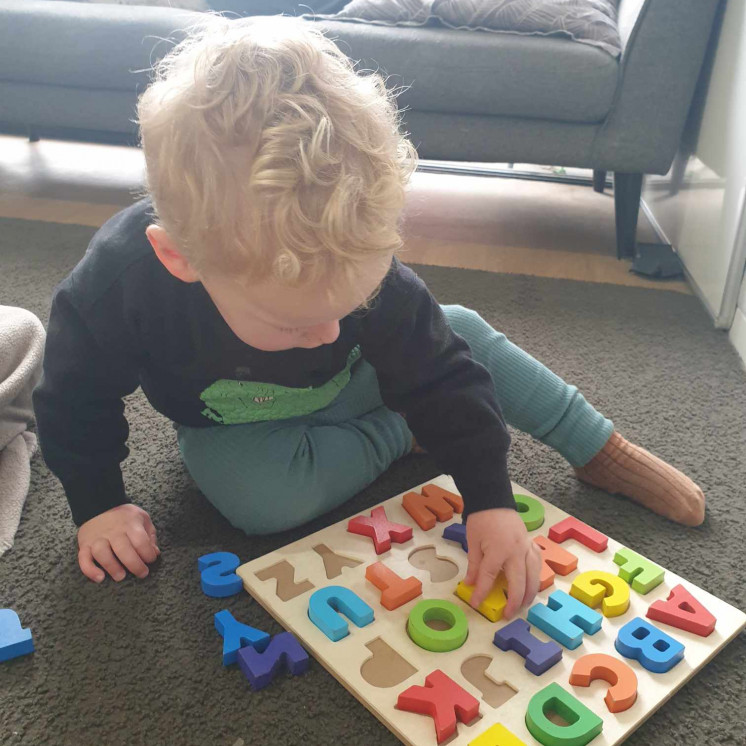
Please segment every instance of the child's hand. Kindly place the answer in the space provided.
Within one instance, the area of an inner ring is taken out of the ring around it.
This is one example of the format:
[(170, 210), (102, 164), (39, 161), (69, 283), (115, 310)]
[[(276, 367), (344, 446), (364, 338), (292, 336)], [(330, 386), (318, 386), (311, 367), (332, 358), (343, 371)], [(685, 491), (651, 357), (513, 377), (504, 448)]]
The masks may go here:
[(91, 519), (82, 525), (78, 531), (79, 554), (78, 559), (81, 570), (90, 580), (99, 583), (105, 579), (107, 571), (115, 581), (122, 581), (126, 575), (125, 567), (136, 576), (142, 578), (146, 577), (149, 571), (146, 563), (153, 563), (160, 553), (156, 540), (156, 530), (147, 512), (132, 504), (124, 504), (111, 509)]
[(501, 570), (505, 573), (508, 583), (508, 601), (502, 618), (509, 620), (521, 606), (529, 605), (538, 591), (541, 565), (541, 553), (539, 548), (529, 537), (523, 521), (515, 509), (501, 508), (476, 512), (467, 518), (468, 568), (463, 582), (467, 585), (476, 585), (469, 604), (476, 609), (487, 596)]

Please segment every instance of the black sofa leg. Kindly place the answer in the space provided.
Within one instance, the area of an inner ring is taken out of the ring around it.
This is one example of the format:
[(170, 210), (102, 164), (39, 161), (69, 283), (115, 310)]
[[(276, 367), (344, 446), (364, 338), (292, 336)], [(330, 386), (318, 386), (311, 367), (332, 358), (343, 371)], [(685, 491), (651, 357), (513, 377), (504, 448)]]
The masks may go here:
[(27, 126), (26, 129), (27, 129), (28, 139), (31, 143), (40, 141), (40, 137), (37, 130), (33, 127)]
[(593, 188), (595, 192), (600, 193), (604, 193), (605, 184), (606, 182), (607, 172), (604, 170), (593, 170)]
[(642, 173), (626, 173), (614, 172), (614, 191), (617, 247), (617, 255), (618, 259), (635, 257), (636, 249), (636, 234), (643, 177)]

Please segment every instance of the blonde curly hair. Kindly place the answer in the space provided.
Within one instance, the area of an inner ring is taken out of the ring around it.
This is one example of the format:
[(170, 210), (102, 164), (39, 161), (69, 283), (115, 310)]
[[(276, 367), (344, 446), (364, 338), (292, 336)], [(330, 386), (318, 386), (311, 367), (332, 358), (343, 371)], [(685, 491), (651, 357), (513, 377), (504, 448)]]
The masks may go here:
[(138, 99), (137, 116), (146, 163), (146, 180), (142, 195), (152, 197), (156, 220), (199, 274), (209, 270), (237, 277), (247, 284), (272, 279), (289, 288), (342, 276), (354, 279), (361, 264), (400, 248), (399, 219), (404, 202), (405, 188), (418, 159), (413, 146), (399, 130), (400, 118), (393, 93), (378, 73), (356, 74), (353, 63), (312, 23), (282, 16), (229, 19), (209, 13), (206, 19), (188, 30), (188, 35), (154, 66), (154, 80)]

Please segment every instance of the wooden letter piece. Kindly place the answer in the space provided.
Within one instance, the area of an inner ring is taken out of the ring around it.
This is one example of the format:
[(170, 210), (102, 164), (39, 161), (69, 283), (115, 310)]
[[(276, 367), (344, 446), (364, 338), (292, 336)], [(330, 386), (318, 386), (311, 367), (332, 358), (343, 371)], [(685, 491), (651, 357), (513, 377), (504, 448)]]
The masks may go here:
[(555, 573), (565, 576), (577, 569), (578, 557), (566, 550), (555, 542), (545, 536), (537, 536), (532, 539), (541, 549), (542, 564), (539, 589), (543, 590), (554, 583)]
[(603, 571), (592, 570), (580, 574), (575, 578), (571, 587), (570, 594), (591, 608), (602, 606), (602, 612), (605, 617), (612, 617), (624, 614), (630, 606), (630, 590), (628, 584), (619, 577)]
[(390, 549), (392, 540), (397, 543), (404, 543), (412, 538), (413, 531), (411, 527), (391, 522), (387, 518), (384, 507), (380, 506), (372, 509), (370, 517), (358, 516), (350, 520), (347, 528), (348, 532), (371, 537), (374, 543), (376, 554), (382, 554)]
[(538, 500), (530, 496), (521, 494), (515, 494), (514, 499), (516, 503), (519, 515), (525, 524), (527, 531), (532, 531), (538, 529), (544, 522), (545, 510), (543, 504)]
[(263, 653), (250, 646), (241, 648), (238, 652), (239, 667), (248, 680), (252, 690), (258, 690), (267, 686), (284, 667), (295, 676), (301, 675), (309, 668), (309, 657), (296, 638), (290, 632), (283, 632), (273, 637)]
[(443, 538), (460, 543), (461, 546), (464, 552), (468, 552), (468, 546), (466, 538), (466, 524), (453, 523), (445, 528), (443, 532)]
[(639, 660), (640, 664), (651, 672), (661, 674), (670, 670), (683, 659), (685, 650), (684, 645), (639, 617), (637, 617), (620, 628), (615, 643), (615, 648), (622, 655), (627, 658)]
[(340, 586), (328, 586), (314, 592), (309, 600), (308, 615), (312, 622), (330, 639), (335, 642), (349, 635), (349, 628), (347, 623), (338, 612), (343, 612), (356, 626), (362, 627), (374, 622), (374, 610), (350, 589)]
[(5, 661), (34, 652), (34, 646), (30, 629), (23, 628), (16, 612), (8, 608), (0, 609), (0, 662)]
[[(544, 746), (585, 746), (603, 731), (603, 720), (555, 682), (535, 694), (529, 702), (525, 718), (526, 725), (532, 736)], [(563, 726), (557, 725), (548, 718), (547, 712), (554, 712), (571, 725)]]
[(380, 602), (383, 607), (389, 610), (393, 610), (422, 594), (422, 582), (413, 576), (405, 579), (398, 575), (380, 561), (366, 567), (365, 578), (382, 591)]
[(618, 575), (631, 586), (634, 590), (643, 595), (647, 593), (658, 585), (663, 582), (665, 571), (660, 567), (638, 554), (627, 548), (621, 548), (615, 555), (613, 559), (614, 563), (620, 566)]
[[(490, 621), (495, 622), (499, 621), (502, 617), (507, 601), (506, 593), (508, 585), (507, 579), (504, 573), (500, 572), (492, 588), (485, 599), (476, 610), (484, 616)], [(471, 585), (466, 585), (462, 580), (456, 587), (455, 594), (469, 605), (475, 586)]]
[(633, 705), (637, 698), (637, 677), (634, 671), (625, 663), (619, 659), (606, 654), (588, 654), (581, 657), (575, 662), (568, 682), (574, 686), (588, 687), (593, 680), (602, 679), (611, 684), (605, 696), (605, 700), (608, 710), (613, 713), (625, 711)]
[(709, 636), (715, 628), (716, 619), (682, 584), (673, 587), (666, 601), (660, 600), (653, 603), (649, 608), (646, 614), (648, 618), (667, 624), (703, 637)]
[(528, 622), (534, 625), (561, 644), (570, 649), (575, 649), (582, 643), (583, 633), (594, 634), (601, 628), (603, 618), (600, 614), (563, 591), (557, 590), (549, 596), (546, 605), (538, 603), (530, 608), (527, 616)]
[(595, 529), (572, 516), (568, 516), (550, 528), (548, 534), (549, 538), (558, 543), (562, 543), (566, 540), (570, 538), (574, 539), (596, 552), (600, 553), (604, 551), (608, 544), (608, 537), (604, 535)]
[(514, 620), (496, 632), (492, 643), (503, 651), (513, 650), (525, 659), (525, 668), (538, 677), (561, 660), (562, 656), (562, 649), (556, 642), (552, 641), (543, 642), (531, 634), (529, 623), (520, 618)]
[(441, 743), (456, 732), (457, 720), (468, 725), (479, 715), (479, 701), (441, 671), (436, 669), (425, 678), (425, 686), (411, 686), (399, 695), (397, 702), (397, 709), (432, 716), (435, 726), (437, 742)]
[(270, 635), (262, 631), (240, 622), (235, 619), (229, 610), (223, 610), (216, 613), (214, 617), (215, 628), (223, 638), (223, 665), (227, 666), (236, 662), (238, 651), (247, 644), (260, 652), (266, 648), (270, 640)]
[(464, 507), (463, 500), (461, 496), (430, 483), (422, 488), (422, 494), (410, 491), (403, 496), (402, 504), (404, 508), (420, 527), (426, 531), (432, 529), (437, 521), (442, 522), (450, 520), (453, 516), (454, 512), (461, 513)]
[[(468, 622), (465, 612), (455, 604), (447, 600), (435, 599), (426, 599), (417, 603), (408, 616), (407, 631), (412, 641), (420, 647), (431, 652), (448, 652), (456, 649), (463, 645), (468, 635)], [(435, 620), (442, 622), (449, 626), (445, 629), (434, 629), (426, 623)]]
[(209, 596), (218, 598), (227, 597), (238, 593), (244, 588), (241, 578), (234, 572), (240, 564), (240, 560), (236, 554), (228, 552), (216, 552), (204, 555), (198, 559), (198, 569), (201, 574), (201, 586), (204, 593)]
[(525, 742), (522, 741), (500, 723), (496, 723), (475, 739), (469, 742), (468, 746), (526, 746)]

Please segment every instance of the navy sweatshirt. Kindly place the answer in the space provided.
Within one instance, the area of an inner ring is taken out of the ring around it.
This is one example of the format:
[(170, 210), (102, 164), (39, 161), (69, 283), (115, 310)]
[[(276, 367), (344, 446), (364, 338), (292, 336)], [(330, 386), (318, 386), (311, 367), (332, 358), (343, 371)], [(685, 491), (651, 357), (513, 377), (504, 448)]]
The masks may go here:
[(119, 464), (127, 457), (128, 424), (124, 416), (123, 397), (141, 387), (153, 407), (176, 423), (194, 427), (226, 427), (206, 415), (202, 393), (216, 382), (249, 380), (296, 388), (319, 387), (345, 368), (355, 347), (376, 370), (383, 401), (388, 408), (406, 414), (408, 426), (442, 471), (451, 474), (465, 501), (465, 514), (496, 507), (515, 507), (506, 463), (510, 440), (488, 371), (472, 359), (468, 344), (451, 330), (440, 307), (420, 278), (395, 258), (371, 308), (354, 312), (341, 320), (338, 340), (317, 348), (267, 352), (246, 345), (230, 330), (202, 285), (176, 280), (159, 262), (146, 237), (145, 228), (153, 222), (152, 202), (145, 198), (115, 215), (95, 234), (82, 261), (55, 290), (49, 324), (42, 379), (33, 396), (41, 449), (49, 468), (61, 480), (77, 525), (128, 500)]

